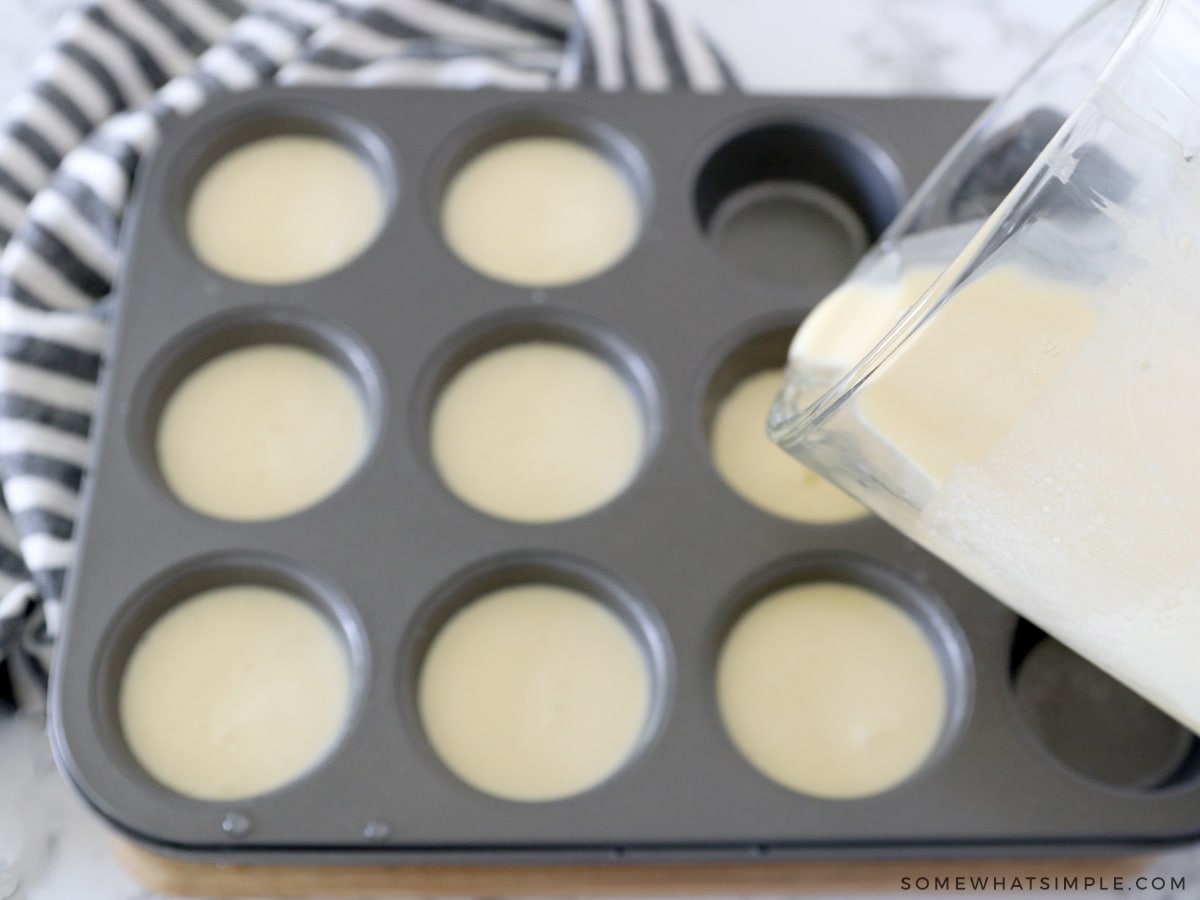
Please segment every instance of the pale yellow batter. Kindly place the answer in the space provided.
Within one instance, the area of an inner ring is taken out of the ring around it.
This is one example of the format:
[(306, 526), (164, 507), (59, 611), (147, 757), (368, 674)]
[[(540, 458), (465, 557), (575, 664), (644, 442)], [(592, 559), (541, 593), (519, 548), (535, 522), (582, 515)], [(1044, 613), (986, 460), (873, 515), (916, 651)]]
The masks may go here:
[[(914, 537), (1055, 637), (1193, 729), (1200, 732), (1200, 657), (1194, 652), (1200, 637), (1200, 489), (1195, 460), (1200, 421), (1195, 343), (1200, 331), (1200, 308), (1195, 301), (1194, 260), (1165, 253), (1156, 232), (1148, 255), (1131, 252), (1115, 263), (1125, 274), (1108, 282), (1063, 283), (1008, 263), (982, 273), (961, 289), (861, 391), (851, 412), (927, 480), (928, 492), (910, 525)], [(880, 302), (896, 311), (915, 301), (936, 273), (928, 268), (881, 292), (852, 285), (830, 297), (828, 320), (852, 321)], [(827, 353), (835, 343), (823, 329), (809, 331), (807, 321), (793, 346), (798, 358), (853, 363), (854, 346)]]
[(895, 605), (858, 586), (820, 581), (783, 589), (757, 602), (735, 625), (722, 648), (717, 669), (717, 700), (726, 728), (741, 753), (765, 775), (795, 791), (826, 798), (847, 799), (874, 795), (897, 785), (917, 771), (937, 744), (946, 717), (947, 691), (938, 657), (919, 626)]
[(265, 793), (296, 779), (325, 757), (340, 736), (351, 700), (349, 662), (339, 635), (312, 605), (278, 590), (246, 585), (205, 591), (177, 605), (152, 624), (135, 646), (120, 681), (119, 722), (132, 754), (152, 777), (180, 794), (207, 800), (232, 800)]
[(783, 369), (772, 369), (750, 376), (735, 386), (717, 408), (712, 425), (710, 439), (714, 463), (725, 481), (745, 499), (768, 512), (790, 519), (820, 523), (842, 522), (867, 515), (866, 509), (835, 486), (804, 467), (770, 440), (764, 428), (768, 413), (783, 383)]
[(250, 282), (283, 283), (310, 279), (341, 267), (360, 254), (374, 238), (382, 224), (385, 206), (382, 188), (368, 165), (336, 140), (314, 136), (288, 135), (258, 140), (234, 150), (219, 159), (198, 181), (187, 211), (187, 231), (194, 251), (205, 264), (224, 274)]
[[(1079, 343), (1096, 328), (1096, 315), (1085, 295), (1057, 283), (1033, 278), (1015, 269), (1000, 269), (963, 287), (919, 332), (912, 351), (892, 357), (860, 393), (857, 406), (863, 419), (938, 482), (960, 463), (977, 461), (1012, 428), (1038, 395), (1053, 383)], [(868, 287), (852, 282), (832, 294), (805, 320), (792, 345), (791, 356), (808, 364), (847, 369), (864, 357), (931, 284), (940, 270), (931, 267), (910, 270), (899, 283), (885, 287)]]
[(824, 298), (805, 318), (795, 336), (789, 350), (789, 359), (813, 367), (847, 369), (861, 360), (887, 333), (930, 285), (940, 270), (928, 266), (907, 271), (902, 280), (893, 283), (868, 284), (852, 279)]
[(638, 234), (640, 215), (639, 203), (630, 183), (607, 158), (579, 141), (555, 137), (530, 137), (505, 141), (485, 151), (467, 163), (453, 178), (444, 197), (441, 214), (444, 236), (451, 249), (467, 265), (498, 280), (525, 286), (555, 286), (583, 280), (608, 269), (626, 254)]
[(419, 714), (433, 749), (459, 778), (483, 792), (516, 801), (547, 801), (580, 793), (610, 777), (631, 754), (643, 730), (649, 708), (650, 687), (647, 667), (637, 641), (613, 611), (580, 593), (553, 585), (530, 584), (498, 590), (475, 601), (451, 618), (435, 638), (422, 665), (419, 684)]
[(523, 522), (547, 522), (580, 516), (616, 497), (630, 483), (641, 461), (644, 442), (642, 415), (631, 391), (613, 368), (587, 351), (551, 342), (521, 342), (490, 352), (469, 363), (446, 385), (436, 402), (431, 423), (432, 454), (436, 468), (448, 487), (467, 503), (497, 517)]
[(353, 472), (364, 454), (367, 438), (367, 415), (357, 389), (339, 367), (313, 351), (286, 344), (262, 344), (233, 350), (215, 357), (185, 378), (168, 399), (159, 421), (156, 444), (157, 460), (166, 485), (185, 504), (211, 516), (233, 520), (264, 520), (297, 512), (328, 496)]

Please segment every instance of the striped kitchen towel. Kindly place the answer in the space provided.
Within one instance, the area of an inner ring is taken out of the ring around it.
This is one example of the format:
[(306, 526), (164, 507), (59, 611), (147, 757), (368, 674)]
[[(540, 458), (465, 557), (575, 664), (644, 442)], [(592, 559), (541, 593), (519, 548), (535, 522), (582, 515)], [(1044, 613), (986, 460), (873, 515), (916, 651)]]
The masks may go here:
[(668, 0), (142, 0), (93, 0), (62, 19), (54, 46), (38, 60), (30, 85), (13, 101), (0, 127), (0, 643), (0, 708), (40, 707), (62, 611), (63, 584), (72, 563), (74, 529), (112, 294), (120, 226), (139, 161), (157, 143), (164, 120), (195, 111), (214, 95), (270, 83), (569, 89), (576, 88), (716, 91), (733, 85), (733, 77), (711, 45)]

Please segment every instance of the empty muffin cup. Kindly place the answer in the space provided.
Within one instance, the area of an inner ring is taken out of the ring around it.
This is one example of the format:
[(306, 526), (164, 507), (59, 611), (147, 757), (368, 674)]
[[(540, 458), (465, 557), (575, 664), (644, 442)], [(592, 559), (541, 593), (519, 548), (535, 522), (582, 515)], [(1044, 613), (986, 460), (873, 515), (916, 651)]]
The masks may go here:
[(312, 600), (274, 585), (245, 582), (214, 586), (182, 598), (153, 620), (133, 645), (120, 676), (116, 701), (121, 731), (132, 757), (153, 779), (178, 794), (201, 800), (234, 800), (268, 793), (302, 776), (328, 755), (342, 734), (352, 705), (352, 669), (344, 638)]
[(653, 678), (641, 638), (610, 602), (584, 587), (548, 580), (508, 583), (471, 598), (440, 625), (422, 656), (417, 687), (417, 706), (426, 737), (438, 757), (460, 780), (482, 792), (511, 801), (544, 802), (577, 795), (607, 780), (631, 758), (644, 735), (654, 702)]
[(345, 266), (372, 242), (382, 227), (387, 205), (386, 192), (374, 166), (344, 140), (318, 133), (282, 133), (259, 138), (230, 149), (201, 174), (191, 191), (186, 210), (186, 234), (193, 251), (202, 262), (217, 272), (243, 281), (268, 284), (292, 283), (315, 278)]
[(957, 704), (948, 681), (943, 651), (913, 614), (871, 587), (819, 575), (782, 585), (755, 599), (737, 619), (726, 636), (717, 662), (716, 693), (719, 712), (733, 744), (754, 767), (777, 783), (808, 796), (844, 800), (871, 796), (898, 786), (923, 767), (941, 745)]
[(719, 252), (741, 271), (767, 283), (808, 288), (825, 283), (831, 287), (848, 271), (898, 212), (902, 197), (902, 182), (894, 162), (882, 149), (849, 130), (813, 122), (794, 120), (762, 123), (727, 140), (710, 155), (698, 173), (695, 186), (695, 210), (702, 230)]
[(627, 488), (638, 472), (650, 443), (647, 408), (655, 402), (628, 366), (643, 368), (635, 353), (611, 337), (599, 335), (592, 327), (568, 327), (542, 321), (510, 322), (468, 343), (434, 392), (429, 409), (428, 436), (432, 464), (445, 485), (463, 502), (495, 517), (517, 522), (546, 523), (579, 517), (611, 502)]
[(616, 136), (601, 137), (592, 129), (552, 121), (516, 123), (474, 143), (452, 173), (441, 196), (439, 218), (443, 236), (451, 251), (467, 266), (495, 280), (526, 287), (554, 287), (586, 280), (612, 267), (631, 249), (639, 234), (642, 214), (641, 200), (628, 164), (634, 153)]
[(1193, 780), (1200, 767), (1200, 741), (1189, 730), (1064, 645), (1023, 619), (1015, 632), (1011, 661), (1014, 696), (1022, 717), (1039, 744), (1065, 766), (1085, 778), (1112, 788), (1145, 791), (1173, 786)]

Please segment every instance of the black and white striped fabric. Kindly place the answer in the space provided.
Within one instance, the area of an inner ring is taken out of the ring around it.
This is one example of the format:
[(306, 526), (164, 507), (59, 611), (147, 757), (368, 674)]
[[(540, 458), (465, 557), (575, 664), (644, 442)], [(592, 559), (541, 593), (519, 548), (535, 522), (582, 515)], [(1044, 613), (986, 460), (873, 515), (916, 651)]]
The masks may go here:
[(139, 161), (156, 144), (164, 120), (193, 112), (212, 96), (272, 82), (540, 89), (721, 90), (734, 82), (713, 46), (665, 0), (124, 0), (94, 0), (63, 18), (55, 46), (38, 60), (30, 86), (12, 102), (0, 130), (0, 708), (40, 705), (62, 609), (63, 584), (73, 558), (73, 532), (106, 331), (122, 216)]

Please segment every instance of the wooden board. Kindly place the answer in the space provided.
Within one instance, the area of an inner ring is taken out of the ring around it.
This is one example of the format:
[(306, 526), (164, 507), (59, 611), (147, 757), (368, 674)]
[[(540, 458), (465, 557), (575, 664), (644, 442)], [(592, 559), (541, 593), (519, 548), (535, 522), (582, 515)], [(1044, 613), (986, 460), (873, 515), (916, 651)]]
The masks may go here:
[[(1067, 859), (974, 860), (703, 864), (642, 864), (514, 866), (415, 866), (215, 865), (167, 859), (128, 843), (118, 842), (117, 855), (124, 867), (144, 886), (158, 892), (192, 897), (392, 897), (417, 895), (511, 897), (736, 894), (754, 893), (829, 894), (856, 892), (901, 892), (905, 879), (975, 877), (1013, 879), (1078, 877), (1100, 879), (1111, 891), (1114, 877), (1127, 879), (1144, 870), (1151, 859), (1143, 857)], [(910, 887), (913, 894), (933, 892), (932, 886), (923, 892)]]

